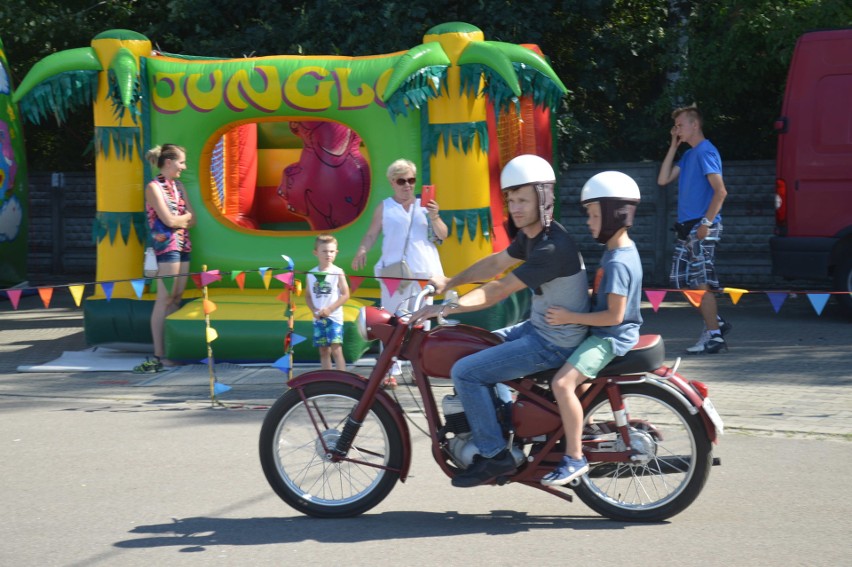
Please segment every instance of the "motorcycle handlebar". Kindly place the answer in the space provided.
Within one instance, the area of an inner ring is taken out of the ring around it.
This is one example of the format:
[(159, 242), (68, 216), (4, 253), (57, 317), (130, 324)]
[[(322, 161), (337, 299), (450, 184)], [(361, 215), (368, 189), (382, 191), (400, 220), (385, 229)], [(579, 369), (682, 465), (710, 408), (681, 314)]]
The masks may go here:
[(434, 295), (436, 288), (431, 284), (427, 284), (418, 294), (415, 300), (413, 308), (413, 312), (417, 312), (421, 308), (426, 297)]

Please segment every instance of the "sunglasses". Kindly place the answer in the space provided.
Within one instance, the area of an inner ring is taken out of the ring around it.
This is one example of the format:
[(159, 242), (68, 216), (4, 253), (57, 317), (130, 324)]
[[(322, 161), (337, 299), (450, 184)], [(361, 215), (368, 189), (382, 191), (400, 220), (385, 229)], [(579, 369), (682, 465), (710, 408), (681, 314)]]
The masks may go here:
[(403, 186), (407, 184), (414, 186), (416, 182), (416, 177), (412, 177), (408, 178), (399, 178), (395, 180), (395, 183), (399, 186)]

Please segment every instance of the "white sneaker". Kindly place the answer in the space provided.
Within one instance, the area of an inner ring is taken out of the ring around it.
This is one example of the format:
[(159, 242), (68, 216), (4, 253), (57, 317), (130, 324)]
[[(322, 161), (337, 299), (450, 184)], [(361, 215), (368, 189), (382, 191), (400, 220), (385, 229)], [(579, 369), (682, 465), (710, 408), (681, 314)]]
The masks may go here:
[(692, 354), (696, 354), (704, 352), (706, 343), (710, 340), (710, 333), (705, 329), (702, 333), (697, 343), (691, 347), (686, 348), (686, 352)]

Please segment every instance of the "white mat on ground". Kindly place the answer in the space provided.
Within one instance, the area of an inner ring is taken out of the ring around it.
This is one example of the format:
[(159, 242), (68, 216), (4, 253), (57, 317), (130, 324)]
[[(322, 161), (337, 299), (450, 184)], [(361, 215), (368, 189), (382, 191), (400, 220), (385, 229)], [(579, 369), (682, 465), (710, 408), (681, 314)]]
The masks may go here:
[[(103, 347), (93, 347), (79, 351), (65, 351), (58, 359), (37, 365), (22, 365), (17, 367), (18, 372), (46, 373), (53, 372), (132, 372), (133, 368), (146, 359), (145, 353), (126, 351)], [(197, 383), (202, 375), (207, 378), (210, 372), (205, 364), (190, 364), (176, 367), (164, 373), (153, 375), (151, 381), (161, 374), (175, 375), (175, 379), (181, 380), (185, 374), (191, 377), (189, 383)], [(253, 370), (264, 369), (269, 371), (269, 364), (242, 365), (220, 362), (214, 366), (218, 378), (220, 372), (232, 375), (238, 373), (243, 376), (254, 374)], [(361, 358), (350, 366), (371, 366), (375, 364), (375, 358)], [(297, 363), (293, 366), (300, 370), (309, 370), (319, 368), (318, 364), (306, 363)], [(275, 368), (275, 372), (281, 372)]]
[(66, 351), (59, 357), (52, 361), (37, 365), (22, 365), (17, 368), (17, 372), (128, 372), (132, 371), (133, 367), (145, 360), (145, 354), (137, 352), (129, 352), (101, 347), (94, 347), (80, 351)]

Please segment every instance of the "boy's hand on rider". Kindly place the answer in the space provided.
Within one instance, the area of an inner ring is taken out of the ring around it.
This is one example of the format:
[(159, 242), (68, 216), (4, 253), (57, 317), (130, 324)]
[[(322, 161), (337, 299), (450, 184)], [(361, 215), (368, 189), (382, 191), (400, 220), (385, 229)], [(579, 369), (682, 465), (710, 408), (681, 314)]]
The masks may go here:
[(545, 321), (551, 325), (559, 325), (570, 324), (574, 322), (573, 317), (575, 313), (560, 307), (552, 307), (554, 306), (548, 308), (545, 314)]

